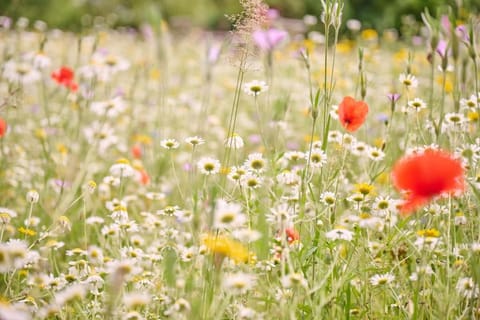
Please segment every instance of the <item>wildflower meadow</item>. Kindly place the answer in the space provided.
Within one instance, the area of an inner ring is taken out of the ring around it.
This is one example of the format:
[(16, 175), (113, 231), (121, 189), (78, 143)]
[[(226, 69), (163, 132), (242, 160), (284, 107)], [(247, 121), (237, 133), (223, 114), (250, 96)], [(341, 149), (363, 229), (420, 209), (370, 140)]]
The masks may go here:
[(362, 21), (343, 18), (343, 0), (321, 0), (322, 11), (292, 22), (259, 0), (240, 0), (241, 12), (229, 16), (232, 31), (180, 30), (158, 17), (135, 28), (114, 28), (99, 20), (77, 33), (51, 28), (44, 22), (0, 17), (0, 320), (74, 319), (480, 319), (480, 89), (479, 54), (480, 16), (457, 5), (423, 12), (417, 30), (375, 30), (362, 26)]

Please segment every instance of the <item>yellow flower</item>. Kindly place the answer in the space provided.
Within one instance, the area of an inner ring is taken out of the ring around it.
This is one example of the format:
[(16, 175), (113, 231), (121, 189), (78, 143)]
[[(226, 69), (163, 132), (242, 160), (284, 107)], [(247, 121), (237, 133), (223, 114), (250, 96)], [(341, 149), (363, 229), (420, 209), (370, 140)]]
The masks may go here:
[(313, 136), (313, 140), (311, 135), (305, 135), (304, 137), (304, 141), (307, 143), (318, 141), (320, 140), (319, 136), (315, 135)]
[(378, 38), (378, 34), (376, 30), (372, 29), (366, 29), (362, 31), (361, 34), (362, 39), (369, 41), (371, 40), (375, 40)]
[(44, 129), (40, 128), (35, 130), (35, 135), (38, 139), (43, 140), (46, 138), (46, 131)]
[(231, 169), (228, 167), (221, 167), (220, 172), (223, 175), (228, 175), (230, 173)]
[(26, 228), (22, 227), (20, 227), (19, 226), (18, 231), (21, 233), (28, 236), (34, 236), (38, 233), (37, 232), (31, 229)]
[(355, 187), (356, 191), (360, 193), (365, 196), (370, 194), (373, 193), (374, 189), (374, 186), (366, 183), (358, 183), (360, 184), (355, 184)]
[(355, 45), (354, 41), (350, 40), (342, 40), (337, 44), (336, 49), (339, 53), (344, 53), (346, 54), (351, 52)]
[(152, 69), (150, 72), (150, 78), (153, 80), (159, 80), (161, 77), (161, 73), (159, 69)]
[(124, 158), (121, 158), (117, 160), (116, 163), (119, 164), (125, 164), (129, 165), (130, 164), (129, 160), (128, 160)]
[(66, 155), (67, 154), (69, 150), (68, 151), (68, 147), (67, 147), (63, 144), (62, 143), (58, 143), (57, 145), (57, 149), (62, 155)]
[(150, 136), (142, 134), (138, 134), (134, 136), (133, 140), (136, 142), (146, 145), (151, 145), (152, 143), (152, 138)]
[(363, 212), (361, 214), (360, 212), (359, 218), (362, 219), (369, 219), (371, 216), (369, 213)]
[(382, 184), (384, 185), (389, 183), (389, 174), (385, 172), (383, 172), (377, 177), (376, 181), (377, 183)]
[(467, 116), (470, 122), (474, 122), (478, 120), (479, 116), (479, 113), (475, 111), (469, 111), (467, 114)]
[(417, 231), (417, 235), (423, 237), (432, 237), (437, 238), (440, 236), (440, 232), (437, 229), (433, 228), (431, 229), (424, 229)]
[(244, 262), (244, 263), (248, 261), (250, 256), (248, 251), (241, 243), (222, 235), (206, 234), (203, 239), (203, 242), (210, 252), (214, 254), (217, 254), (228, 257), (233, 260), (237, 263)]
[(401, 62), (403, 63), (408, 57), (408, 50), (404, 48), (402, 48), (393, 55), (395, 61), (399, 63)]

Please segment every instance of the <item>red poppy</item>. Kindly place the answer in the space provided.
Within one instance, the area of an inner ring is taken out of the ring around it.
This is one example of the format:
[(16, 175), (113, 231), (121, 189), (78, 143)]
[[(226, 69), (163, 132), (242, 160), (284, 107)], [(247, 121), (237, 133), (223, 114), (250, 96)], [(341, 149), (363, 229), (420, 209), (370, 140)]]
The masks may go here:
[(140, 183), (143, 185), (148, 185), (150, 182), (150, 177), (145, 169), (140, 169), (138, 171), (140, 175)]
[(463, 190), (464, 186), (464, 173), (461, 162), (453, 157), (448, 153), (444, 151), (431, 149), (427, 149), (423, 153), (419, 153), (402, 158), (394, 165), (392, 176), (396, 188), (407, 192), (406, 200), (401, 209), (402, 216), (409, 216), (419, 207), (424, 205), (434, 197), (443, 194)]
[(286, 233), (288, 243), (291, 244), (294, 242), (299, 240), (300, 238), (300, 236), (298, 232), (293, 228), (286, 228), (285, 231), (285, 235)]
[(1, 138), (6, 134), (7, 128), (7, 124), (5, 120), (1, 118), (0, 119), (0, 138)]
[(347, 95), (343, 100), (338, 107), (338, 114), (341, 124), (347, 131), (352, 132), (356, 131), (361, 125), (365, 122), (368, 111), (368, 105), (363, 101), (357, 101), (351, 97)]
[(74, 92), (78, 89), (78, 85), (77, 84), (74, 80), (74, 74), (73, 70), (67, 67), (61, 67), (60, 69), (52, 73), (51, 76), (59, 85), (62, 85), (68, 88), (72, 91)]
[(132, 148), (131, 150), (132, 154), (135, 159), (140, 159), (142, 157), (143, 153), (142, 148), (139, 144), (135, 144)]

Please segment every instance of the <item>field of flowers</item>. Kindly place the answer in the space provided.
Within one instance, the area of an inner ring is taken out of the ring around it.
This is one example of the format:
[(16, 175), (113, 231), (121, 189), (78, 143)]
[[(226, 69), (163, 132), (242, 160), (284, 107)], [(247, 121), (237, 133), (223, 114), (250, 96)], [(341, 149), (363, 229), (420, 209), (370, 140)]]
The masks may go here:
[[(0, 296), (0, 320), (53, 319), (480, 319), (480, 139), (478, 50), (479, 18), (459, 10), (446, 10), (444, 15), (433, 16), (425, 12), (420, 34), (400, 39), (393, 29), (380, 35), (355, 20), (342, 21), (342, 1), (326, 0), (320, 17), (307, 16), (297, 29), (258, 0), (241, 0), (244, 12), (232, 18), (234, 31), (228, 34), (174, 30), (164, 21), (135, 30), (113, 30), (99, 24), (80, 34), (49, 30), (44, 23), (0, 17)], [(325, 33), (307, 32), (319, 24)], [(340, 27), (349, 31), (340, 38)]]

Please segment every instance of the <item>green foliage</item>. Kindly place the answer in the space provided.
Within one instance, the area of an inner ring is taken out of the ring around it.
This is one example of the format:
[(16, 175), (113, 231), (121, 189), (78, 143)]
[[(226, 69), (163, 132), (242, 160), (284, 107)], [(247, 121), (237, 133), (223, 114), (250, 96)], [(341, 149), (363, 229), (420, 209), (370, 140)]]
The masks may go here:
[[(49, 26), (73, 30), (79, 30), (83, 24), (92, 22), (92, 17), (100, 16), (105, 18), (110, 25), (124, 25), (137, 26), (148, 20), (152, 12), (162, 12), (167, 19), (173, 19), (181, 24), (185, 23), (210, 28), (229, 29), (229, 24), (224, 15), (240, 11), (238, 0), (204, 0), (200, 1), (178, 0), (113, 0), (109, 1), (75, 0), (70, 1), (58, 0), (14, 0), (0, 2), (0, 11), (5, 15), (15, 18), (23, 16), (33, 20), (42, 20), (47, 22)], [(456, 2), (452, 0), (395, 0), (391, 1), (375, 0), (346, 0), (344, 16), (346, 19), (353, 18), (361, 20), (365, 26), (380, 29), (396, 27), (401, 28), (403, 15), (413, 15), (418, 21), (423, 10), (426, 6), (433, 12), (445, 5), (449, 5), (455, 8)], [(294, 18), (301, 18), (306, 14), (321, 15), (321, 0), (266, 0), (270, 7), (278, 9), (283, 16)], [(466, 10), (472, 12), (478, 12), (480, 5), (476, 0), (464, 0), (463, 5)], [(464, 13), (458, 13), (461, 18)]]

